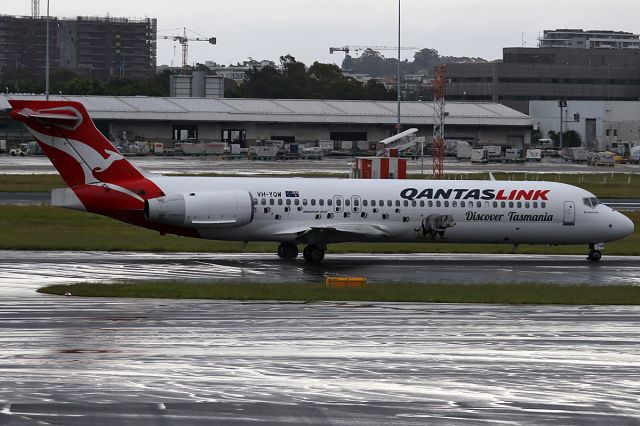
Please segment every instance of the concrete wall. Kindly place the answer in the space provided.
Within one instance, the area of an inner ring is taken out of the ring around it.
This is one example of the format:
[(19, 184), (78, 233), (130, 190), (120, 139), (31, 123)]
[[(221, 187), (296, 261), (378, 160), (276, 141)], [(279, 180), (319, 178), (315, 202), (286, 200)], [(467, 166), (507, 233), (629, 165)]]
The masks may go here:
[[(596, 125), (596, 149), (601, 150), (607, 149), (611, 142), (626, 141), (640, 142), (640, 102), (622, 101), (576, 101), (568, 100), (563, 127), (563, 131), (574, 130), (580, 134), (584, 145), (589, 144), (586, 140), (586, 119), (595, 119)], [(529, 107), (533, 124), (538, 126), (542, 136), (546, 137), (548, 130), (558, 132), (560, 128), (560, 110), (557, 101), (531, 101)], [(575, 112), (580, 114), (579, 121), (573, 121)]]

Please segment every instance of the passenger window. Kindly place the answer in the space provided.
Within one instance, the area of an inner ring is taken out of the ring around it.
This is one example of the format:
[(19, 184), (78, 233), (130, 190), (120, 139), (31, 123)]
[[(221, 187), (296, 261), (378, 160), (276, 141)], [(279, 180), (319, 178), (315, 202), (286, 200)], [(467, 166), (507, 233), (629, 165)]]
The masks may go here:
[(452, 203), (452, 207), (455, 207), (453, 208), (457, 207), (457, 201), (453, 201)]
[(511, 200), (509, 203), (509, 208), (513, 208), (514, 206), (514, 204)]
[(401, 205), (400, 200), (396, 200), (395, 203), (396, 207), (400, 207)]
[(339, 207), (342, 205), (342, 202), (340, 198), (337, 198), (336, 201), (336, 206)]
[(256, 198), (252, 198), (252, 204), (254, 205), (258, 205), (258, 200)]
[(354, 199), (354, 202), (353, 203), (355, 207), (357, 207), (361, 204), (360, 203), (358, 199)]
[(308, 205), (308, 201), (307, 199), (303, 199), (303, 203), (302, 201), (303, 206), (307, 206)]
[(493, 207), (496, 208), (498, 207), (498, 202), (496, 201), (493, 202)]
[(436, 207), (441, 207), (441, 201), (437, 200), (439, 201), (436, 201)]
[(376, 206), (376, 200), (371, 200), (371, 206), (374, 207)]
[(522, 206), (522, 204), (519, 200), (517, 203), (517, 208), (521, 208)]
[(416, 200), (413, 200), (411, 201), (412, 207), (417, 207), (417, 202)]
[(275, 201), (272, 197), (270, 200), (269, 198), (269, 204), (273, 206), (274, 204), (275, 206)]
[(265, 198), (262, 198), (261, 201), (261, 205), (263, 205), (263, 206), (267, 204), (265, 203), (267, 203)]
[(350, 203), (350, 199), (346, 199), (345, 201), (345, 205), (346, 207), (350, 207), (351, 201)]
[(449, 207), (449, 201), (444, 201), (444, 207)]
[(506, 207), (506, 202), (504, 201), (501, 202), (501, 207), (504, 208)]
[(530, 203), (529, 202), (525, 202), (525, 208), (528, 208), (526, 209), (530, 208)]
[(433, 207), (433, 201), (431, 200), (428, 201), (428, 206), (431, 207)]
[(408, 200), (404, 200), (403, 203), (404, 207), (408, 207), (409, 205), (409, 204)]
[(322, 206), (324, 205), (324, 199), (319, 199), (319, 205)]
[(316, 205), (316, 201), (315, 199), (311, 199), (311, 206), (315, 206)]
[(477, 205), (478, 208), (481, 208), (482, 207), (482, 203), (481, 201), (477, 201), (476, 205)]
[(363, 206), (366, 207), (368, 206), (368, 200), (364, 199), (363, 202)]
[(489, 201), (485, 201), (485, 208), (489, 208), (490, 206), (490, 205)]
[(533, 208), (538, 208), (538, 203), (537, 202), (533, 202)]
[(291, 205), (291, 199), (286, 199), (286, 205), (289, 206)]
[(280, 197), (278, 200), (278, 205), (281, 205), (279, 206), (283, 205), (283, 201)]
[(381, 207), (385, 206), (384, 205), (384, 200), (379, 200), (379, 204), (377, 204)]
[(541, 208), (546, 208), (546, 203), (545, 202), (541, 202)]
[(392, 200), (387, 200), (387, 205), (388, 207), (392, 207), (393, 205), (393, 204)]
[(425, 207), (425, 202), (424, 200), (420, 200), (420, 207)]
[(328, 199), (327, 201), (327, 205), (330, 206), (332, 206), (333, 202), (333, 201), (332, 199)]
[(460, 204), (461, 207), (464, 208), (466, 204), (465, 201), (461, 201)]

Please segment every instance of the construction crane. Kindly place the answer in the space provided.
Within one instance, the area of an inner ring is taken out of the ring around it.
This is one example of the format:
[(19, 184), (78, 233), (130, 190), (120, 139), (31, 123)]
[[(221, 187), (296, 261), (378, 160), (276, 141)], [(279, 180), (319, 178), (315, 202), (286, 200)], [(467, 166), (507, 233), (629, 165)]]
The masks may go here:
[(446, 64), (442, 65), (435, 67), (435, 71), (433, 83), (434, 99), (434, 118), (432, 151), (433, 167), (433, 179), (444, 179), (444, 140), (445, 110), (445, 97), (446, 75)]
[(188, 43), (191, 41), (205, 41), (211, 44), (216, 45), (216, 38), (214, 37), (207, 38), (193, 37), (189, 38), (186, 33), (187, 29), (186, 27), (183, 27), (183, 35), (176, 35), (162, 36), (159, 38), (166, 39), (170, 39), (176, 41), (180, 43), (182, 47), (182, 68), (186, 67), (188, 64)]
[(37, 18), (40, 16), (39, 9), (39, 0), (32, 0), (32, 16), (33, 18)]
[[(370, 49), (375, 51), (382, 50), (398, 50), (398, 47), (384, 46), (345, 46), (341, 47), (330, 47), (329, 50), (330, 54), (339, 51), (345, 52), (346, 56), (352, 51), (360, 51)], [(420, 48), (414, 47), (400, 47), (400, 50), (416, 50)]]

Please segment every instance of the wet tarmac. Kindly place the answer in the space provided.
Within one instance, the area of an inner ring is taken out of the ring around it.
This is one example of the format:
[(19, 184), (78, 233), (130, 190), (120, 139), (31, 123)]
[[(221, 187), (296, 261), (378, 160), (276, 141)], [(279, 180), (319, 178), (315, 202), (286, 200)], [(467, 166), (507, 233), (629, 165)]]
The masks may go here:
[(293, 261), (280, 260), (275, 254), (163, 253), (116, 252), (0, 251), (0, 285), (5, 293), (46, 284), (90, 281), (103, 282), (115, 282), (125, 280), (187, 280), (192, 281), (215, 280), (247, 280), (259, 282), (321, 282), (326, 274), (365, 276), (372, 282), (461, 283), (537, 283), (601, 285), (606, 284), (625, 284), (640, 285), (640, 257), (628, 256), (607, 256), (606, 252), (599, 263), (587, 262), (586, 255), (454, 254), (417, 253), (413, 254), (371, 254), (327, 255), (324, 262), (317, 264), (307, 262), (300, 258)]
[[(321, 160), (253, 161), (249, 160), (225, 160), (214, 157), (159, 157), (150, 156), (146, 157), (127, 157), (131, 162), (149, 172), (168, 174), (174, 173), (218, 173), (247, 176), (260, 175), (278, 175), (305, 172), (311, 174), (334, 173), (343, 173), (346, 178), (350, 171), (350, 163), (355, 163), (355, 157), (326, 157)], [(522, 164), (504, 163), (472, 164), (468, 162), (459, 162), (454, 158), (446, 158), (445, 163), (446, 173), (503, 172), (525, 172), (534, 174), (529, 178), (534, 180), (542, 177), (536, 174), (553, 173), (640, 173), (640, 165), (619, 164), (614, 167), (598, 167), (564, 162), (560, 159), (546, 159), (541, 162), (530, 162)], [(52, 174), (57, 173), (48, 159), (43, 156), (13, 157), (4, 155), (0, 157), (0, 171), (4, 174)], [(407, 169), (409, 173), (432, 173), (432, 157), (425, 157), (423, 162), (419, 159), (407, 159)]]
[(104, 281), (177, 278), (273, 281), (286, 280), (320, 281), (324, 273), (359, 273), (379, 279), (452, 282), (465, 277), (471, 281), (620, 283), (640, 283), (640, 258), (605, 256), (599, 264), (587, 263), (583, 256), (461, 255), (329, 255), (322, 265), (308, 265), (305, 261), (284, 262), (269, 254), (199, 254), (177, 253), (32, 252), (0, 251), (0, 425), (112, 425), (131, 424), (160, 425), (246, 425), (253, 424), (370, 425), (560, 424), (565, 425), (639, 424), (640, 420), (640, 329), (636, 326), (640, 307), (591, 307), (365, 303), (254, 303), (145, 299), (129, 300), (46, 296), (35, 293), (36, 288), (55, 282)]
[(637, 307), (590, 307), (405, 304), (381, 303), (248, 303), (195, 301), (94, 299), (35, 295), (31, 289), (0, 297), (0, 425), (116, 425), (125, 424), (166, 425), (236, 424), (391, 425), (545, 424), (580, 425), (636, 424), (640, 421), (639, 388), (640, 331), (637, 326)]

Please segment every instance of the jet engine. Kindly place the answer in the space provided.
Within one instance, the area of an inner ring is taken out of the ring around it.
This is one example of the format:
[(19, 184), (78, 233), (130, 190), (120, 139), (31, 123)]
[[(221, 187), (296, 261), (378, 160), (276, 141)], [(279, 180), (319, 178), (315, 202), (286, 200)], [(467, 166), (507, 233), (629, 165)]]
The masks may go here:
[(147, 220), (164, 224), (188, 227), (235, 227), (245, 225), (251, 222), (253, 218), (253, 208), (251, 194), (247, 191), (226, 190), (228, 191), (207, 191), (177, 194), (145, 200), (144, 213)]

